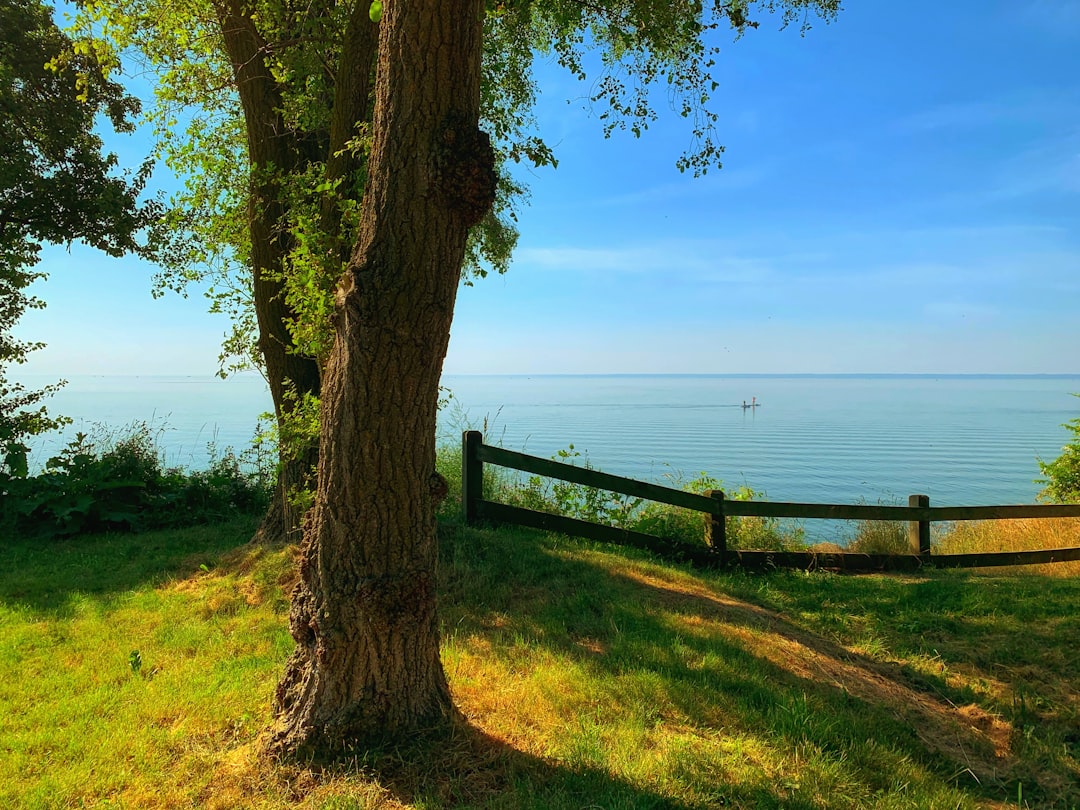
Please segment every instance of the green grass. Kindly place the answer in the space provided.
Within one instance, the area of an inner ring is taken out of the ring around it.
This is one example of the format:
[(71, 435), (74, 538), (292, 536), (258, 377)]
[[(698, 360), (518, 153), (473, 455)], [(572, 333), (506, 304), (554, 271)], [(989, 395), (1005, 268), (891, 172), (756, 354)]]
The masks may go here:
[(415, 808), (863, 808), (1080, 807), (1079, 579), (1038, 574), (932, 572), (915, 577), (776, 573), (760, 576), (695, 572), (659, 564), (644, 554), (534, 532), (446, 527), (442, 540), (443, 657), (455, 698), (469, 722), (449, 739), (425, 740), (351, 759), (336, 770), (315, 772), (269, 764), (258, 755), (274, 685), (292, 645), (286, 627), (293, 551), (247, 547), (253, 524), (241, 521), (223, 526), (138, 535), (86, 537), (43, 544), (7, 540), (0, 549), (0, 807)]

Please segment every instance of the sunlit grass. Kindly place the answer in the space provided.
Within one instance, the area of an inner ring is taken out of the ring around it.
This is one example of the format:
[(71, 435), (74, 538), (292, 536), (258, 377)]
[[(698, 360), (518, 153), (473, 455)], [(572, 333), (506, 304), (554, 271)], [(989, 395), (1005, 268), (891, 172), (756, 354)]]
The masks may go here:
[[(943, 534), (934, 549), (934, 553), (951, 554), (1073, 548), (1080, 546), (1080, 518), (1052, 518), (1048, 519), (1017, 519), (990, 521), (968, 521), (955, 523)], [(1017, 570), (1046, 576), (1073, 577), (1080, 575), (1080, 561), (1067, 562), (1018, 567)]]
[(123, 537), (90, 537), (47, 545), (6, 542), (0, 552), (0, 807), (429, 808), (983, 807), (1075, 808), (1080, 802), (1080, 684), (1074, 662), (1080, 643), (1080, 581), (1062, 576), (933, 572), (918, 576), (844, 576), (779, 572), (762, 576), (697, 572), (661, 564), (643, 554), (532, 532), (445, 527), (442, 534), (443, 657), (456, 701), (469, 722), (453, 736), (345, 758), (339, 769), (318, 772), (270, 764), (259, 755), (275, 684), (291, 646), (286, 624), (294, 552), (244, 546), (253, 526), (240, 522), (223, 527)]

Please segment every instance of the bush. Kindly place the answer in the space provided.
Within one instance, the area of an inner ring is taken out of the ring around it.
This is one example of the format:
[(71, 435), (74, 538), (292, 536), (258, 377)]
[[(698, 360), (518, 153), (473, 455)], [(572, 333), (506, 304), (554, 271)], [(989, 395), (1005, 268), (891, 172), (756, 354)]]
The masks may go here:
[(0, 525), (9, 532), (42, 537), (61, 537), (84, 533), (110, 531), (139, 531), (214, 522), (239, 514), (259, 514), (268, 504), (271, 477), (266, 469), (243, 470), (240, 459), (230, 450), (215, 459), (208, 470), (193, 472), (163, 466), (152, 429), (145, 422), (130, 426), (123, 438), (93, 438), (81, 432), (58, 455), (48, 460), (40, 475), (4, 476), (0, 481), (3, 498), (0, 508)]
[[(500, 500), (519, 507), (551, 513), (687, 543), (703, 543), (705, 518), (703, 513), (572, 483), (532, 476), (523, 481), (495, 481)], [(728, 517), (725, 524), (728, 547), (734, 549), (793, 550), (803, 548), (803, 530), (785, 528), (778, 519), (757, 517)], [(703, 473), (686, 483), (676, 480), (674, 485), (698, 494), (723, 487), (719, 480)], [(568, 449), (559, 451), (553, 460), (573, 464), (581, 455), (571, 444)], [(750, 500), (761, 495), (746, 487), (725, 494), (731, 500)], [(588, 459), (583, 458), (585, 469), (591, 469)]]
[(1064, 425), (1074, 436), (1073, 440), (1062, 448), (1062, 453), (1057, 459), (1048, 463), (1038, 460), (1039, 467), (1045, 478), (1036, 481), (1046, 485), (1040, 494), (1041, 499), (1059, 503), (1069, 503), (1080, 502), (1080, 418), (1075, 418)]

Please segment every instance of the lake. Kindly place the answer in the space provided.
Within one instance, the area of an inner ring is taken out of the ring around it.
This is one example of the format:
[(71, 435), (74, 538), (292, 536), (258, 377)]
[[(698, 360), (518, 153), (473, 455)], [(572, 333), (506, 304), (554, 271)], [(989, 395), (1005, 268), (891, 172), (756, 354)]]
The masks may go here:
[[(1069, 394), (1080, 389), (1080, 376), (899, 376), (895, 375), (793, 376), (611, 376), (449, 376), (445, 382), (456, 397), (443, 422), (484, 428), (487, 442), (546, 457), (571, 444), (594, 466), (608, 472), (651, 480), (687, 480), (702, 472), (723, 480), (726, 488), (748, 486), (775, 501), (906, 503), (908, 494), (927, 493), (934, 505), (971, 505), (1033, 502), (1039, 490), (1037, 458), (1054, 459), (1072, 435), (1061, 425), (1080, 413), (1080, 401)], [(758, 407), (742, 408), (756, 399)]]
[[(1054, 459), (1072, 435), (1061, 425), (1080, 413), (1080, 402), (1069, 394), (1080, 389), (1080, 376), (937, 376), (851, 375), (839, 376), (707, 375), (494, 376), (448, 375), (443, 382), (455, 395), (440, 417), (440, 438), (456, 443), (465, 428), (484, 429), (486, 441), (547, 458), (572, 444), (596, 469), (660, 482), (689, 480), (704, 470), (730, 487), (748, 486), (775, 501), (905, 503), (909, 493), (926, 493), (936, 506), (1033, 502), (1039, 489), (1037, 458)], [(250, 443), (260, 414), (272, 408), (265, 384), (258, 375), (243, 375), (224, 381), (209, 377), (75, 377), (50, 403), (50, 411), (75, 418), (66, 435), (104, 423), (115, 428), (146, 420), (159, 433), (167, 463), (196, 467), (207, 464), (209, 443), (241, 449)], [(56, 439), (35, 442), (35, 458), (41, 461), (60, 445)], [(755, 397), (759, 407), (742, 408)], [(28, 385), (48, 383), (28, 378)]]

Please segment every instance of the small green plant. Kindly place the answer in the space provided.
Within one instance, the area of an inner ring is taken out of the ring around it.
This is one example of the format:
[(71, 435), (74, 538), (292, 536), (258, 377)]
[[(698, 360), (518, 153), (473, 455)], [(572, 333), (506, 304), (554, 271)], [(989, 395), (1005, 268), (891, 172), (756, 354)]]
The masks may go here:
[(1070, 503), (1080, 501), (1080, 418), (1074, 418), (1064, 425), (1073, 435), (1073, 439), (1063, 447), (1060, 456), (1051, 462), (1038, 461), (1039, 467), (1045, 477), (1036, 481), (1045, 485), (1039, 497), (1045, 500), (1058, 503)]
[(131, 651), (128, 658), (129, 666), (133, 674), (137, 675), (140, 673), (142, 666), (142, 657), (140, 651), (136, 649)]
[[(693, 510), (645, 500), (575, 483), (532, 476), (501, 489), (500, 498), (513, 505), (689, 543), (702, 543), (704, 536), (704, 515)], [(775, 518), (733, 516), (726, 519), (727, 540), (730, 548), (773, 550), (793, 550), (803, 547), (803, 531), (799, 528), (788, 528)], [(700, 494), (724, 488), (720, 480), (703, 472), (685, 484), (677, 475), (672, 482), (689, 492)], [(571, 444), (566, 448), (557, 452), (553, 460), (574, 464), (581, 457), (585, 469), (592, 469), (587, 458)], [(745, 486), (727, 493), (727, 497), (734, 500), (751, 500), (762, 495)]]
[(240, 514), (257, 514), (266, 508), (269, 495), (268, 475), (262, 470), (250, 470), (230, 449), (221, 454), (211, 445), (212, 461), (208, 469), (190, 472), (164, 466), (156, 443), (162, 430), (144, 422), (133, 424), (117, 438), (99, 427), (96, 436), (82, 431), (57, 454), (46, 462), (40, 474), (5, 480), (0, 508), (0, 528), (36, 537), (64, 537), (85, 533), (107, 531), (134, 531), (219, 521)]

